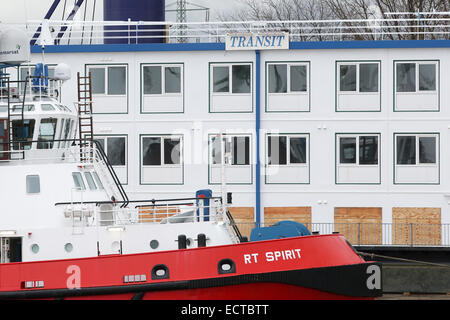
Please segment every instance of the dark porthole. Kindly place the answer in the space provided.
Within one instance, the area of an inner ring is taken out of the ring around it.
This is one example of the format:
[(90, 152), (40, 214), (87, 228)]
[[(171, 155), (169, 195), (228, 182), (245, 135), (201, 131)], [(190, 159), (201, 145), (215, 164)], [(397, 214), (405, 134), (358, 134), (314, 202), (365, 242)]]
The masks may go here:
[(150, 243), (150, 247), (153, 249), (157, 249), (159, 246), (159, 242), (156, 240), (151, 240)]

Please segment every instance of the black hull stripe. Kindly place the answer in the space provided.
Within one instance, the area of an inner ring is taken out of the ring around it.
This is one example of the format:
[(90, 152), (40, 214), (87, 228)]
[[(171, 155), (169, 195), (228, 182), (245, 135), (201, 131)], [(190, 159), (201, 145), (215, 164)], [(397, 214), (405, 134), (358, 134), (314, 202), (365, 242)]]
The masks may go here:
[(226, 276), (214, 278), (170, 282), (168, 281), (155, 283), (134, 285), (126, 285), (82, 288), (78, 289), (53, 289), (13, 291), (14, 292), (0, 292), (0, 299), (27, 299), (58, 298), (82, 296), (103, 295), (134, 293), (133, 299), (142, 299), (145, 292), (171, 290), (180, 290), (206, 288), (252, 283), (271, 282), (294, 285), (340, 295), (355, 297), (377, 297), (382, 295), (382, 289), (368, 289), (366, 283), (368, 276), (366, 272), (369, 265), (377, 265), (381, 268), (380, 263), (373, 263), (369, 264), (364, 263), (351, 265), (274, 272), (258, 274), (251, 274), (232, 276)]

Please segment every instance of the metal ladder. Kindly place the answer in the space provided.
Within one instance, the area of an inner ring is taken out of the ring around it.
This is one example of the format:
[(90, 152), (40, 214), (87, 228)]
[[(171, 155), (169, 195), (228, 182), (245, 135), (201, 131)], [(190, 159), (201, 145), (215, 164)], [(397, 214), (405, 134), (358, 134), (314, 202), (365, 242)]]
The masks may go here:
[(80, 158), (81, 162), (86, 162), (93, 157), (92, 151), (93, 131), (92, 101), (92, 91), (91, 74), (89, 71), (88, 76), (81, 76), (79, 71), (77, 74), (78, 102), (78, 127), (80, 146)]

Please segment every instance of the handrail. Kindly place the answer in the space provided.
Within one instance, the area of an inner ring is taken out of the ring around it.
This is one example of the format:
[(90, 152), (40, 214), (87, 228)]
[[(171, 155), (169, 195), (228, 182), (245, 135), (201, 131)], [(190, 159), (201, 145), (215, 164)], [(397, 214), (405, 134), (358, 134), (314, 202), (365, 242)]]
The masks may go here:
[[(402, 39), (450, 39), (450, 12), (400, 13), (385, 13), (383, 18), (363, 19), (306, 20), (276, 20), (262, 21), (254, 20), (250, 21), (190, 22), (186, 23), (167, 21), (77, 21), (49, 20), (48, 25), (55, 30), (55, 45), (96, 44), (106, 43), (110, 40), (123, 40), (123, 43), (140, 43), (150, 40), (158, 40), (155, 42), (198, 42), (223, 42), (226, 35), (232, 32), (258, 32), (285, 31), (289, 32), (292, 41), (325, 41), (332, 40), (336, 41), (374, 39), (377, 35), (387, 40)], [(32, 20), (24, 24), (14, 24), (29, 32), (32, 45), (36, 46), (40, 33), (33, 33), (37, 28), (42, 27), (42, 21)], [(66, 29), (71, 26), (71, 34), (59, 37), (58, 30)], [(90, 34), (83, 31), (87, 28), (91, 28)]]

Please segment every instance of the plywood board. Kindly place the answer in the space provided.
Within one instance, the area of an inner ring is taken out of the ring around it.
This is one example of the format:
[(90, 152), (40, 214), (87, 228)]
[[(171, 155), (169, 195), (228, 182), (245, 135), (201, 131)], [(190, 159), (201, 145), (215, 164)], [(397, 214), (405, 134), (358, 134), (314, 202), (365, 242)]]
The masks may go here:
[(419, 207), (394, 207), (392, 210), (392, 238), (393, 244), (402, 245), (441, 245), (441, 208)]
[(295, 221), (304, 224), (309, 230), (311, 223), (311, 211), (312, 213), (311, 207), (264, 207), (264, 218), (265, 226), (272, 225), (280, 221), (287, 220)]
[(179, 207), (177, 206), (149, 206), (147, 207), (139, 207), (138, 211), (139, 217), (139, 222), (159, 222), (163, 219), (172, 216), (181, 212)]
[(230, 212), (235, 222), (241, 233), (241, 235), (247, 237), (250, 241), (250, 237), (251, 231), (255, 226), (254, 219), (254, 208), (252, 207), (229, 207), (228, 209)]
[(353, 245), (371, 245), (382, 244), (382, 208), (378, 207), (336, 207), (334, 210), (334, 231), (343, 234), (346, 239)]

